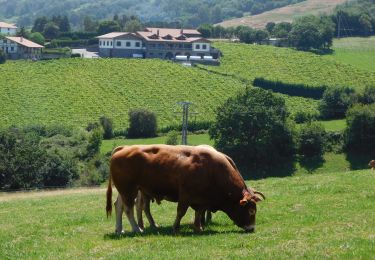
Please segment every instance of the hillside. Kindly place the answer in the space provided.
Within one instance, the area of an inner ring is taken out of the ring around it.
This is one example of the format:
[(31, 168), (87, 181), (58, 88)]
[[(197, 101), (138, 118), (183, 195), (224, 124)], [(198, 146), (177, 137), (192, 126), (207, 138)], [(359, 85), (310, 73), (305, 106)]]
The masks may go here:
[(294, 4), (279, 8), (256, 15), (248, 16), (225, 21), (217, 24), (226, 27), (237, 26), (242, 25), (249, 26), (255, 28), (264, 28), (268, 22), (273, 22), (277, 23), (282, 22), (291, 22), (294, 18), (310, 14), (317, 15), (323, 13), (331, 13), (337, 5), (347, 2), (349, 0), (332, 0), (328, 1), (324, 0), (307, 0), (300, 3)]
[(262, 0), (250, 1), (234, 0), (230, 1), (220, 0), (187, 1), (183, 0), (142, 0), (138, 1), (134, 0), (66, 0), (62, 1), (56, 0), (20, 0), (14, 1), (4, 0), (0, 0), (0, 20), (5, 20), (11, 22), (15, 22), (21, 25), (31, 25), (37, 16), (67, 15), (74, 26), (80, 28), (85, 16), (90, 16), (97, 19), (105, 19), (112, 18), (115, 14), (122, 15), (136, 15), (140, 17), (143, 22), (157, 21), (166, 22), (179, 22), (186, 26), (196, 27), (203, 23), (216, 23), (224, 20), (243, 16), (250, 13), (256, 14), (293, 3), (299, 2), (304, 0)]
[[(59, 258), (68, 259), (119, 258), (154, 258), (161, 259), (192, 258), (246, 258), (267, 259), (274, 258), (281, 259), (294, 258), (323, 259), (327, 258), (348, 259), (372, 259), (375, 254), (375, 219), (373, 215), (375, 208), (374, 172), (366, 170), (281, 178), (270, 178), (258, 181), (250, 181), (250, 185), (265, 194), (266, 200), (260, 203), (257, 212), (257, 231), (252, 234), (243, 233), (223, 212), (213, 214), (213, 223), (201, 234), (194, 233), (191, 228), (192, 213), (191, 208), (182, 220), (182, 229), (180, 235), (174, 235), (171, 228), (176, 212), (176, 204), (163, 201), (161, 205), (152, 204), (151, 209), (156, 221), (161, 227), (157, 230), (151, 230), (146, 223), (145, 233), (141, 235), (131, 235), (117, 236), (113, 233), (115, 222), (114, 216), (106, 220), (105, 211), (105, 191), (101, 189), (77, 190), (40, 193), (0, 194), (0, 259), (29, 258)], [(129, 232), (129, 225), (124, 215), (124, 228)]]
[[(325, 85), (332, 86), (349, 86), (361, 89), (367, 85), (375, 84), (375, 73), (358, 69), (352, 66), (337, 62), (333, 58), (295, 51), (290, 49), (240, 44), (216, 43), (216, 47), (223, 51), (222, 65), (218, 67), (189, 68), (169, 62), (160, 60), (100, 59), (87, 60), (77, 59), (65, 59), (49, 61), (30, 62), (24, 61), (8, 62), (0, 67), (0, 120), (0, 126), (38, 124), (61, 124), (84, 127), (90, 122), (97, 121), (102, 114), (114, 119), (115, 129), (121, 130), (127, 127), (128, 111), (134, 108), (148, 108), (156, 113), (160, 127), (180, 124), (179, 108), (175, 102), (186, 100), (194, 103), (193, 111), (198, 113), (190, 118), (190, 121), (205, 122), (214, 120), (215, 110), (222, 102), (242, 89), (256, 77), (262, 77), (273, 80), (279, 80), (289, 83), (302, 83), (313, 86)], [(319, 101), (300, 97), (291, 97), (283, 95), (291, 113), (308, 110), (315, 112)]]

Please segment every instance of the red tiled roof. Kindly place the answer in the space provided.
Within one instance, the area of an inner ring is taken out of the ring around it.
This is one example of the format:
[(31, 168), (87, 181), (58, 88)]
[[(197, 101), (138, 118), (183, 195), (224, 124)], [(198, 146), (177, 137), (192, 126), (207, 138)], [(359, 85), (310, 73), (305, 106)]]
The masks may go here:
[(169, 34), (170, 35), (175, 38), (176, 37), (178, 37), (181, 33), (184, 34), (193, 34), (199, 36), (202, 34), (200, 32), (194, 29), (179, 29), (161, 28), (146, 28), (147, 31), (152, 33), (153, 34), (157, 34), (159, 31), (159, 35), (162, 37), (163, 37)]
[(7, 36), (6, 38), (16, 43), (29, 48), (42, 48), (45, 46), (40, 45), (25, 38), (21, 37), (13, 37)]
[(17, 29), (18, 27), (13, 24), (6, 23), (4, 22), (0, 22), (0, 27), (3, 28)]

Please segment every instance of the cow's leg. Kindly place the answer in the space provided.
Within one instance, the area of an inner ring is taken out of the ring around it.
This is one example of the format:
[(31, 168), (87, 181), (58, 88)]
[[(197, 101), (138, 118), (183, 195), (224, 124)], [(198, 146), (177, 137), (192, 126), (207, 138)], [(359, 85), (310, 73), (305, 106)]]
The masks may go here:
[(119, 234), (123, 233), (122, 218), (122, 214), (124, 210), (124, 206), (120, 195), (119, 194), (114, 204), (115, 208), (116, 216), (116, 224), (115, 231), (118, 235)]
[(174, 232), (178, 232), (180, 228), (180, 222), (182, 218), (186, 213), (187, 210), (189, 206), (187, 204), (179, 202), (177, 208), (177, 215), (173, 226)]
[(144, 224), (142, 215), (143, 207), (143, 202), (144, 200), (143, 195), (140, 190), (138, 192), (136, 200), (136, 208), (137, 216), (138, 226), (142, 229), (144, 229)]
[(149, 222), (151, 227), (154, 228), (158, 228), (158, 226), (155, 222), (152, 215), (151, 216), (150, 207), (150, 203), (151, 199), (146, 195), (143, 194), (143, 208), (146, 216)]
[(132, 196), (126, 197), (122, 195), (122, 197), (124, 204), (125, 213), (127, 216), (133, 232), (143, 232), (143, 230), (139, 228), (139, 227), (135, 220), (134, 214), (134, 210), (135, 198), (137, 194), (137, 191), (135, 191), (134, 196)]
[(205, 211), (206, 210), (196, 210), (195, 212), (194, 229), (195, 231), (199, 232), (203, 230), (202, 225), (202, 215), (204, 219)]
[[(207, 224), (211, 222), (212, 218), (212, 212), (209, 210), (206, 211), (206, 216), (205, 223)], [(203, 216), (204, 218), (204, 215)]]

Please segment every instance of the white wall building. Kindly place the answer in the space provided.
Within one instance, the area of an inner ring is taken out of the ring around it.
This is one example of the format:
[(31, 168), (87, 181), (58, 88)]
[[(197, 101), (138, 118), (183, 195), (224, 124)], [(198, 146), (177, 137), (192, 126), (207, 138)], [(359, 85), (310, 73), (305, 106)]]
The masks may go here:
[(13, 24), (6, 23), (4, 22), (0, 22), (0, 34), (7, 35), (15, 35), (17, 31), (17, 26), (16, 26)]
[(0, 49), (3, 50), (6, 55), (11, 59), (40, 59), (42, 54), (42, 48), (45, 46), (40, 45), (22, 37), (15, 37), (7, 36), (3, 38), (0, 38)]

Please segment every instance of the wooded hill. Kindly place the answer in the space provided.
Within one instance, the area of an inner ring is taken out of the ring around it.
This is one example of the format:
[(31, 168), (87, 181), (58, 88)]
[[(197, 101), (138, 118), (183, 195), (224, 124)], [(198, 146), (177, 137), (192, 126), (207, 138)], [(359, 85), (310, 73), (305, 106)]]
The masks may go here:
[(41, 16), (63, 15), (67, 15), (75, 28), (81, 26), (85, 16), (90, 16), (97, 19), (106, 19), (111, 18), (116, 14), (136, 15), (140, 17), (143, 22), (155, 21), (166, 22), (173, 22), (177, 21), (181, 23), (185, 26), (197, 27), (200, 23), (216, 23), (225, 20), (251, 14), (258, 14), (276, 8), (303, 1), (304, 0), (234, 0), (230, 1), (220, 0), (136, 0), (66, 0), (62, 1), (56, 0), (22, 0), (16, 1), (0, 0), (0, 20), (4, 20), (27, 26), (32, 24), (34, 19)]

